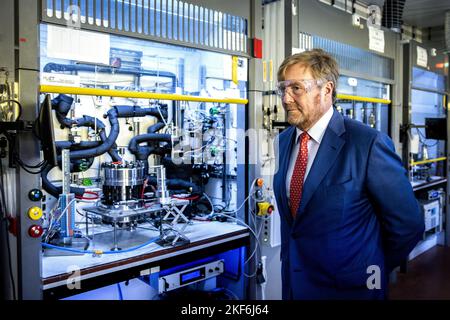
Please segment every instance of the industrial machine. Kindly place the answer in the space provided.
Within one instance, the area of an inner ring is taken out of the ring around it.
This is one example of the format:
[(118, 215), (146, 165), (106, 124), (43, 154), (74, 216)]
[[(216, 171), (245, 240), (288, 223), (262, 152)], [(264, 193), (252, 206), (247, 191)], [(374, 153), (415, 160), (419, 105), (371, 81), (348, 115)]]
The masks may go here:
[[(245, 142), (248, 67), (247, 38), (248, 11), (243, 17), (181, 1), (155, 2), (85, 1), (76, 4), (44, 1), (30, 7), (41, 20), (31, 30), (39, 40), (33, 49), (39, 57), (39, 82), (35, 76), (32, 85), (39, 92), (38, 113), (17, 132), (30, 134), (27, 141), (36, 148), (25, 149), (17, 147), (8, 160), (11, 167), (20, 163), (33, 178), (18, 180), (33, 202), (21, 224), (19, 257), (20, 297), (54, 299), (73, 297), (109, 285), (177, 269), (180, 282), (175, 288), (188, 287), (216, 279), (217, 286), (233, 291), (233, 297), (245, 298), (246, 273), (253, 271), (255, 255), (247, 255), (247, 248), (255, 252), (257, 245), (249, 241), (252, 230), (245, 213), (248, 207), (256, 208), (255, 193), (259, 187), (258, 203), (269, 202), (262, 187), (248, 181)], [(201, 259), (207, 259), (205, 270), (199, 268)], [(8, 129), (8, 141), (13, 142), (13, 131)], [(179, 267), (195, 263), (191, 268)], [(141, 281), (152, 287), (150, 281)], [(17, 199), (24, 206), (28, 203)]]

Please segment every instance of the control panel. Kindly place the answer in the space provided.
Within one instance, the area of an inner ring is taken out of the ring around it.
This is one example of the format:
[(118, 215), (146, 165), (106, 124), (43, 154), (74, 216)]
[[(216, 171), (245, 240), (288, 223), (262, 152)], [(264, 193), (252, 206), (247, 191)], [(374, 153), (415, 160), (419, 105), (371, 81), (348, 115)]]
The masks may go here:
[(163, 276), (158, 278), (158, 289), (159, 293), (162, 293), (174, 290), (185, 286), (194, 283), (218, 276), (224, 272), (224, 260), (216, 260), (216, 261), (205, 264)]

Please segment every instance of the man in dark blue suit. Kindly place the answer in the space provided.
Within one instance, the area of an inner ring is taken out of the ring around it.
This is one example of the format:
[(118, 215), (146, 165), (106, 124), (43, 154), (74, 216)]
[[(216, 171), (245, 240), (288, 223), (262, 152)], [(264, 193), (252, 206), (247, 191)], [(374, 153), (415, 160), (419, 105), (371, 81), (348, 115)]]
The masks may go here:
[(283, 299), (386, 299), (389, 273), (403, 261), (421, 238), (424, 230), (424, 220), (400, 159), (395, 152), (394, 145), (388, 136), (361, 123), (344, 117), (333, 108), (339, 74), (336, 61), (320, 48), (287, 57), (279, 68), (277, 89), (287, 113), (287, 120), (292, 125), (279, 135), (277, 145), (278, 169), (274, 179), (274, 188), (277, 204), (281, 217), (281, 235), (282, 283)]

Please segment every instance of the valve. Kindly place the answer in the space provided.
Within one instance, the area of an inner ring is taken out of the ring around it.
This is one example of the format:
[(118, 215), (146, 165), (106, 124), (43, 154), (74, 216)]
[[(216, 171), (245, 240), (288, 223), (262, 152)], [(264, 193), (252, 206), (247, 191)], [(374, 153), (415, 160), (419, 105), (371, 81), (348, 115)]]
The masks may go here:
[(39, 225), (33, 225), (29, 228), (28, 233), (32, 238), (37, 238), (41, 237), (41, 236), (43, 232), (43, 228)]
[(268, 202), (260, 202), (258, 203), (257, 204), (258, 208), (258, 212), (257, 215), (260, 216), (267, 216), (272, 214), (274, 210), (274, 206)]
[(41, 190), (37, 189), (33, 189), (29, 191), (28, 196), (31, 201), (40, 201), (43, 197), (43, 192)]
[(28, 217), (32, 220), (38, 220), (42, 217), (43, 213), (41, 208), (36, 206), (35, 206), (28, 209)]
[(257, 187), (262, 188), (264, 184), (264, 179), (260, 178), (259, 177), (256, 181), (256, 183)]

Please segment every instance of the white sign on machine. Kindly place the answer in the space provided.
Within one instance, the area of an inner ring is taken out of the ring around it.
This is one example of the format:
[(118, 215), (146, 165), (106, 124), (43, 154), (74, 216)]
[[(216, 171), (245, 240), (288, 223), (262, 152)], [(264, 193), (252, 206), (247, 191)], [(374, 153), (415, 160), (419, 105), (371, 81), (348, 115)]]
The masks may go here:
[(368, 26), (369, 32), (369, 49), (375, 51), (382, 53), (384, 53), (385, 47), (384, 31), (374, 27)]
[(419, 46), (417, 46), (417, 65), (422, 67), (427, 68), (428, 64), (428, 56), (427, 51), (426, 49)]

